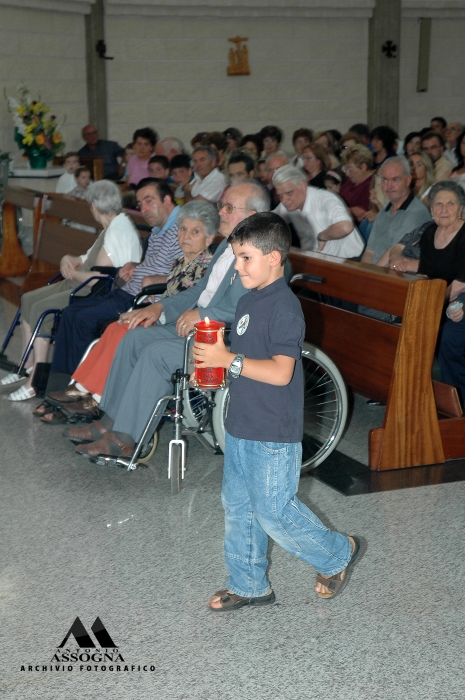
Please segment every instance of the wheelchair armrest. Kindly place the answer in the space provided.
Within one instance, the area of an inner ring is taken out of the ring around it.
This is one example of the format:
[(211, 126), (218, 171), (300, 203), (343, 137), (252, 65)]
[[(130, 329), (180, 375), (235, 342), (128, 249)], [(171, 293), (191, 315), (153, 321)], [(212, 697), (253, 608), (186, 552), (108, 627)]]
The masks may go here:
[[(112, 275), (96, 275), (89, 278), (76, 287), (75, 289), (71, 291), (69, 299), (69, 303), (72, 304), (74, 300), (76, 293), (88, 285), (90, 281), (94, 280), (99, 281), (107, 281), (109, 286), (108, 291), (110, 291), (110, 287), (113, 280)], [(108, 269), (113, 269), (112, 267)]]
[(141, 290), (136, 296), (133, 301), (133, 308), (136, 308), (143, 297), (151, 295), (159, 295), (166, 291), (167, 287), (167, 283), (158, 283), (149, 285), (141, 289)]
[(105, 275), (116, 275), (118, 272), (119, 268), (108, 266), (93, 266), (92, 268), (91, 266), (91, 271), (99, 272)]
[(62, 276), (61, 272), (60, 272), (56, 274), (47, 282), (47, 286), (51, 285), (52, 284), (57, 280), (62, 277)]

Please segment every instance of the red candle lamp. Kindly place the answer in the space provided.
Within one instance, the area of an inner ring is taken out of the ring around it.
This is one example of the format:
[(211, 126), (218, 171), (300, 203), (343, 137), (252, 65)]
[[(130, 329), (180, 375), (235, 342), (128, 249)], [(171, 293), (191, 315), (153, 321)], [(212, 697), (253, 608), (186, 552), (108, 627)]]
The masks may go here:
[[(195, 383), (199, 388), (212, 389), (217, 389), (225, 386), (225, 368), (213, 368), (207, 367), (201, 368), (197, 367), (198, 361), (195, 361)], [(206, 316), (205, 319), (195, 324), (195, 334), (194, 341), (200, 343), (213, 344), (217, 342), (218, 332), (225, 327), (226, 323), (208, 319)]]

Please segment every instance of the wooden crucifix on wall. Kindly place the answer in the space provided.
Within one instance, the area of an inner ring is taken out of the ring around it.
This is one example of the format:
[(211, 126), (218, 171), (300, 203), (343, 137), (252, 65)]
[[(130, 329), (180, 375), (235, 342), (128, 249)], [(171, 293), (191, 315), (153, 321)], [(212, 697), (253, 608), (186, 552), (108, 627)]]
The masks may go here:
[(236, 49), (230, 48), (229, 53), (229, 64), (227, 68), (227, 75), (250, 75), (250, 69), (248, 61), (248, 47), (244, 42), (248, 41), (249, 38), (237, 36), (236, 37), (227, 39), (236, 45)]

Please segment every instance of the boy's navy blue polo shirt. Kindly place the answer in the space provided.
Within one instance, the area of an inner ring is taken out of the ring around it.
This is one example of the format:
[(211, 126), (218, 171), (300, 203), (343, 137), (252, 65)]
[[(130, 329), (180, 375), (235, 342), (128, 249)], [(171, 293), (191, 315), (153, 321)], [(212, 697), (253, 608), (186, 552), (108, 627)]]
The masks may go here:
[(260, 290), (254, 289), (239, 300), (231, 333), (231, 352), (243, 354), (250, 359), (270, 359), (275, 355), (284, 355), (296, 359), (293, 377), (287, 386), (277, 386), (240, 376), (236, 379), (231, 379), (229, 408), (225, 426), (229, 434), (238, 438), (266, 442), (301, 442), (303, 432), (303, 395), (304, 391), (302, 371), (301, 353), (305, 330), (305, 323), (300, 303), (288, 286), (283, 277)]

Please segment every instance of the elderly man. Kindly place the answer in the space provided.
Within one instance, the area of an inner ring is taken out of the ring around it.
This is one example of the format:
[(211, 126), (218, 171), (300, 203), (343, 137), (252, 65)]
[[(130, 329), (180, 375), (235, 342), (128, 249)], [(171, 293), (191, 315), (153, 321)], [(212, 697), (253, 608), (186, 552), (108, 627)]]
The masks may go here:
[(148, 177), (138, 184), (136, 194), (139, 208), (147, 222), (153, 227), (144, 262), (129, 262), (121, 268), (118, 274), (116, 289), (103, 296), (90, 297), (78, 300), (64, 310), (60, 322), (51, 371), (72, 375), (89, 344), (97, 338), (103, 322), (117, 320), (120, 314), (130, 308), (135, 297), (143, 287), (153, 283), (165, 283), (174, 259), (181, 254), (178, 241), (178, 227), (176, 221), (179, 207), (175, 205), (171, 189), (164, 181)]
[(278, 151), (270, 155), (266, 158), (265, 165), (265, 169), (266, 185), (270, 192), (271, 204), (272, 208), (278, 206), (280, 201), (272, 182), (275, 172), (280, 168), (290, 163), (289, 157), (282, 151)]
[(194, 169), (198, 179), (193, 182), (184, 185), (184, 197), (186, 202), (196, 199), (202, 199), (215, 204), (220, 198), (227, 184), (224, 176), (217, 167), (217, 160), (215, 150), (210, 146), (201, 146), (195, 148), (192, 155), (192, 161)]
[(464, 128), (462, 124), (457, 122), (452, 122), (447, 124), (444, 134), (447, 142), (447, 147), (443, 154), (448, 158), (454, 167), (456, 167), (458, 163), (457, 158), (455, 154), (455, 148), (457, 144), (458, 139)]
[(434, 164), (436, 182), (443, 180), (448, 179), (452, 171), (452, 165), (448, 158), (444, 155), (445, 149), (445, 141), (443, 136), (437, 132), (430, 131), (422, 136), (421, 147), (430, 157)]
[(184, 147), (182, 141), (174, 137), (166, 137), (158, 142), (155, 147), (155, 151), (156, 155), (161, 155), (167, 157), (170, 162), (174, 156), (179, 155), (184, 153)]
[(363, 239), (355, 227), (349, 212), (342, 200), (334, 193), (307, 185), (306, 178), (302, 171), (291, 165), (287, 165), (279, 168), (275, 173), (272, 181), (281, 202), (274, 211), (278, 214), (287, 222), (293, 225), (299, 237), (302, 249), (321, 252), (338, 257), (351, 258), (360, 256), (364, 247)]
[(400, 241), (404, 235), (431, 219), (428, 210), (413, 194), (410, 190), (411, 177), (410, 172), (410, 166), (405, 156), (395, 156), (386, 160), (380, 168), (381, 185), (384, 196), (390, 201), (377, 215), (362, 258), (362, 262), (375, 264), (387, 250)]
[[(234, 268), (236, 259), (226, 239), (220, 244), (202, 280), (191, 288), (146, 308), (123, 315), (122, 321), (127, 322), (130, 330), (120, 344), (111, 367), (100, 406), (106, 412), (102, 420), (84, 428), (71, 428), (67, 431), (70, 438), (77, 441), (94, 440), (92, 444), (76, 448), (78, 452), (91, 456), (104, 454), (129, 456), (139, 439), (158, 399), (172, 391), (171, 375), (176, 369), (182, 366), (185, 337), (196, 323), (207, 316), (214, 319), (232, 322), (238, 300), (246, 291)], [(251, 181), (229, 187), (218, 206), (220, 213), (220, 232), (227, 238), (239, 222), (257, 212), (269, 210), (268, 199), (261, 186)]]
[(117, 158), (124, 154), (124, 149), (116, 142), (98, 138), (98, 131), (96, 127), (92, 125), (86, 125), (82, 130), (82, 137), (86, 144), (78, 152), (82, 157), (103, 158), (103, 179), (119, 180), (118, 169), (119, 164)]

